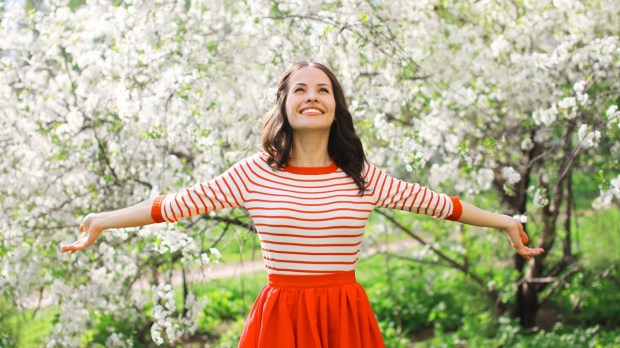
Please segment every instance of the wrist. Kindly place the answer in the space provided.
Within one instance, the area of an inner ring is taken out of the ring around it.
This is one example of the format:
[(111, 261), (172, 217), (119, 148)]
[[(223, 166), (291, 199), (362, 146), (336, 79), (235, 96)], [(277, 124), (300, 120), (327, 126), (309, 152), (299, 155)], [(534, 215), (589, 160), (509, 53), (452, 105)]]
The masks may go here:
[(511, 243), (514, 248), (518, 248), (524, 246), (523, 242), (521, 238), (520, 232), (523, 228), (520, 222), (513, 218), (507, 215), (503, 215), (502, 228), (505, 232)]
[(95, 213), (89, 214), (90, 222), (90, 226), (98, 230), (104, 230), (110, 228), (111, 228), (109, 220), (109, 218), (105, 212), (101, 213)]
[(493, 226), (507, 232), (514, 229), (518, 229), (517, 223), (519, 222), (507, 215), (502, 214), (498, 214), (499, 218), (496, 221), (497, 226)]

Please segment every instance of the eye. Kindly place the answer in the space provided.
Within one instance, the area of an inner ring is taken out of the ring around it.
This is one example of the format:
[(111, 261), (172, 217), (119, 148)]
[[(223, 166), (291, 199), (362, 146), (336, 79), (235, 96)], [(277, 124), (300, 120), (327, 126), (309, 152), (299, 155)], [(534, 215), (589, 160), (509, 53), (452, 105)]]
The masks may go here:
[(304, 91), (304, 89), (300, 87), (294, 89), (294, 93), (296, 93), (300, 91)]
[(329, 90), (326, 88), (322, 88), (318, 91), (322, 92), (329, 93)]

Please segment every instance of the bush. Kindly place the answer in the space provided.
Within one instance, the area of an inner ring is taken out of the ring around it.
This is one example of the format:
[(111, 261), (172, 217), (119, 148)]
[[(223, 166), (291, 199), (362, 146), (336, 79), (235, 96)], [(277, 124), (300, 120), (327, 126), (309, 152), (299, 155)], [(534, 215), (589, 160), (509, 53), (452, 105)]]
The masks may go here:
[(385, 322), (384, 328), (395, 328), (397, 332), (406, 334), (431, 327), (436, 331), (453, 331), (459, 328), (469, 313), (480, 313), (480, 306), (484, 307), (475, 290), (469, 286), (463, 276), (456, 271), (444, 269), (438, 270), (434, 268), (406, 261), (398, 260), (390, 261), (392, 287), (390, 285), (380, 256), (374, 259), (363, 266), (365, 272), (359, 272), (359, 281), (366, 289), (373, 309), (379, 320)]
[(570, 279), (568, 283), (556, 297), (554, 304), (564, 313), (568, 313), (568, 320), (572, 323), (576, 323), (588, 325), (598, 324), (607, 327), (611, 328), (618, 325), (618, 319), (620, 315), (620, 262), (604, 268), (595, 268), (576, 275)]

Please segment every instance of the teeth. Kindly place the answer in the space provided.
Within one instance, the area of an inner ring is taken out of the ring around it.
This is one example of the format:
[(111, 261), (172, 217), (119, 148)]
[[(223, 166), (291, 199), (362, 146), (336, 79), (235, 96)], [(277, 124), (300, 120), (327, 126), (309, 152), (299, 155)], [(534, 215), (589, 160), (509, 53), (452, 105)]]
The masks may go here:
[(306, 109), (302, 111), (302, 114), (311, 113), (321, 113), (321, 111), (317, 109)]

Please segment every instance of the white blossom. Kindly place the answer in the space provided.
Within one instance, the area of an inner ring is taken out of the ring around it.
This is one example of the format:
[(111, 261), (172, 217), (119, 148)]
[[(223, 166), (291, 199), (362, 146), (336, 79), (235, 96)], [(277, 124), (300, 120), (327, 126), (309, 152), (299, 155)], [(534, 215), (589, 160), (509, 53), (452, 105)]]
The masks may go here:
[(562, 109), (568, 109), (573, 108), (577, 106), (576, 101), (577, 100), (573, 97), (567, 97), (558, 102), (558, 107)]
[(564, 110), (565, 114), (564, 113), (565, 118), (570, 119), (572, 119), (576, 117), (578, 109), (577, 105), (577, 101), (575, 97), (566, 97), (561, 100), (557, 104), (559, 109)]
[(589, 100), (589, 95), (585, 93), (584, 94), (586, 82), (582, 80), (577, 82), (573, 85), (573, 89), (575, 92), (578, 103), (583, 106), (587, 105), (587, 104)]
[(458, 163), (454, 161), (446, 163), (440, 164), (433, 164), (430, 169), (431, 174), (428, 179), (430, 187), (437, 187), (442, 183), (446, 181), (456, 177), (458, 172)]
[(615, 196), (619, 198), (620, 200), (620, 175), (610, 181), (611, 189)]
[(613, 123), (617, 123), (617, 124), (620, 129), (620, 111), (618, 111), (618, 106), (614, 104), (610, 106), (609, 106), (606, 111), (607, 120), (607, 127), (610, 128), (613, 126)]
[[(132, 345), (130, 341), (125, 339), (124, 339), (123, 335), (119, 333), (114, 332), (106, 339), (105, 344), (108, 347), (131, 347)], [(162, 343), (157, 343), (158, 345)]]
[(152, 340), (158, 345), (164, 344), (164, 340), (161, 335), (162, 331), (162, 328), (160, 327), (158, 322), (155, 322), (152, 326), (150, 331)]
[(520, 148), (524, 151), (530, 151), (534, 146), (534, 142), (528, 137), (523, 139), (520, 145)]
[(584, 148), (589, 148), (596, 147), (601, 137), (601, 133), (597, 130), (591, 131), (589, 126), (586, 124), (582, 124), (578, 130), (578, 134), (579, 140)]
[(543, 207), (547, 206), (549, 203), (548, 197), (546, 189), (542, 188), (537, 188), (534, 194), (533, 200), (534, 204), (539, 205), (537, 206)]
[(614, 104), (615, 105), (611, 105), (606, 111), (606, 116), (609, 118), (618, 117), (620, 114), (620, 112), (616, 110), (618, 110), (618, 106)]
[(504, 178), (508, 184), (514, 184), (520, 181), (521, 179), (521, 175), (512, 167), (503, 167), (502, 170), (502, 178)]
[(592, 206), (595, 209), (606, 209), (610, 208), (614, 198), (620, 202), (620, 174), (615, 178), (610, 180), (610, 188), (603, 190), (601, 190), (599, 196), (593, 201)]
[(494, 178), (494, 172), (492, 169), (486, 168), (481, 168), (478, 172), (478, 174), (476, 180), (480, 190), (486, 190), (491, 189)]
[(499, 35), (498, 37), (494, 39), (490, 46), (494, 57), (498, 57), (499, 56), (504, 52), (508, 51), (510, 48), (510, 44), (505, 38), (503, 35)]
[(543, 124), (548, 126), (554, 122), (557, 118), (558, 111), (556, 106), (554, 103), (550, 108), (544, 109), (540, 108), (533, 113), (532, 117), (537, 124)]
[(214, 257), (214, 260), (217, 264), (222, 257), (221, 253), (220, 252), (217, 248), (211, 248), (209, 249), (210, 255)]
[(609, 191), (601, 191), (599, 196), (592, 202), (592, 206), (594, 209), (601, 210), (610, 208), (613, 200), (613, 194)]

